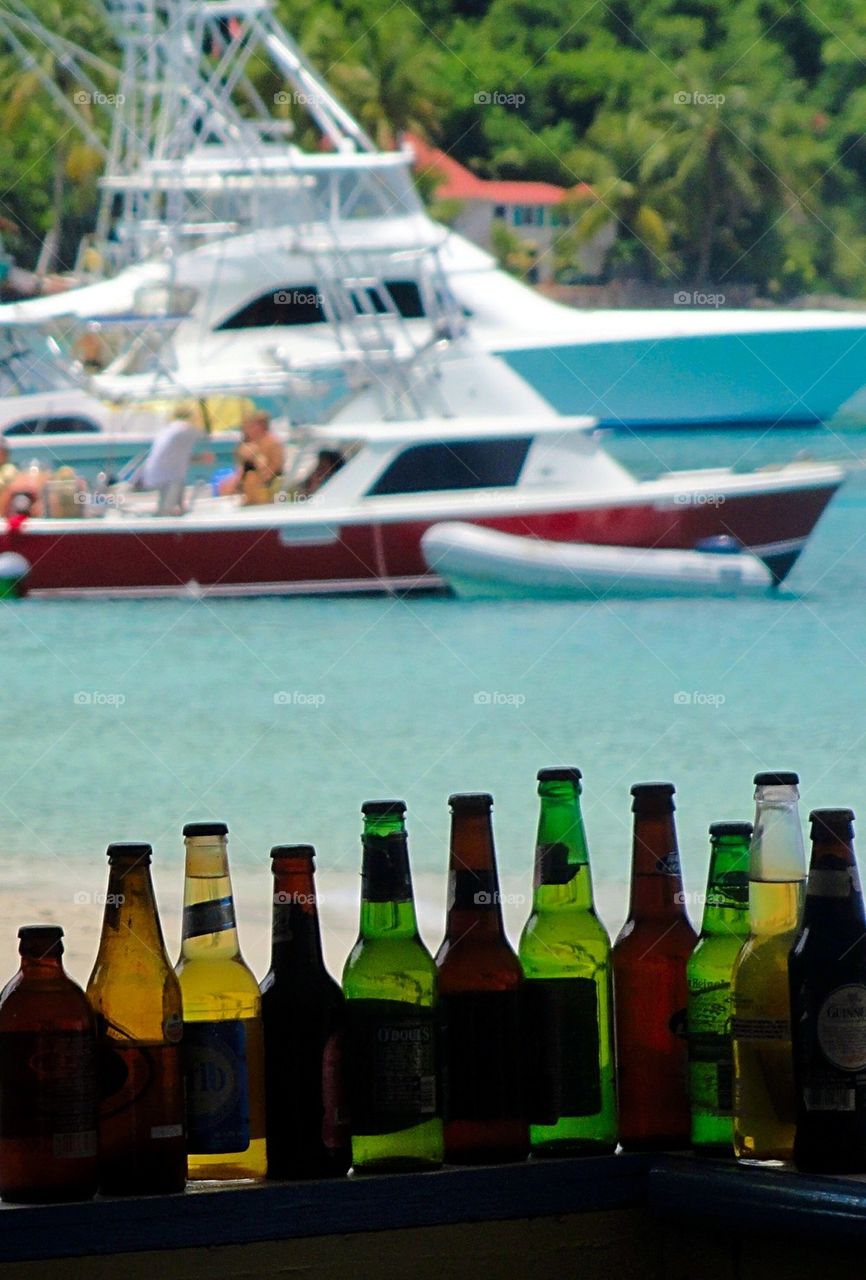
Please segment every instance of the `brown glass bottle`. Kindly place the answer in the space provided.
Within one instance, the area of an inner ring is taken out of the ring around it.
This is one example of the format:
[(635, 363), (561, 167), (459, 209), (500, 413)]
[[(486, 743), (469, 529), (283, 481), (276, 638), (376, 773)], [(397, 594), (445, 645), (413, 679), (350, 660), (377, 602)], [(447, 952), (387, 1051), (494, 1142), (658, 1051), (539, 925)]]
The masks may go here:
[(812, 849), (802, 925), (788, 960), (791, 998), (791, 1023), (796, 1101), (796, 1129), (792, 1156), (798, 1169), (821, 1173), (866, 1173), (866, 915), (853, 846), (853, 814), (852, 810), (815, 810), (810, 814)]
[(451, 795), (452, 816), (447, 931), (436, 957), (444, 1042), (444, 1130), (446, 1163), (482, 1163), (525, 1159), (529, 1150), (529, 1131), (525, 1081), (525, 1048), (523, 1040), (523, 977), (521, 965), (504, 933), (491, 823), (492, 798), (485, 794)]
[(0, 1195), (7, 1201), (33, 1203), (92, 1198), (97, 1188), (96, 1038), (93, 1014), (83, 991), (63, 972), (63, 930), (56, 926), (24, 926), (18, 931), (21, 968), (0, 993)]
[(351, 1146), (344, 1093), (343, 1062), (346, 1001), (339, 986), (324, 967), (314, 879), (314, 849), (310, 846), (275, 846), (271, 851), (273, 870), (272, 952), (271, 965), (261, 984), (265, 1053), (267, 1169), (269, 1178), (311, 1178), (345, 1175), (351, 1162)]
[(181, 1040), (183, 1027), (181, 989), (166, 952), (150, 874), (151, 845), (142, 843), (118, 843), (108, 846), (109, 877), (99, 949), (86, 991), (96, 1018), (98, 1040), (100, 1192), (114, 1195), (180, 1192), (184, 1188), (186, 1175), (186, 1146), (184, 1132), (184, 1088)]
[(626, 1149), (645, 1149), (688, 1146), (690, 1138), (686, 1027), (687, 985), (686, 965), (698, 939), (686, 913), (674, 819), (674, 786), (666, 782), (632, 786), (634, 826), (630, 912), (612, 951), (616, 1029), (617, 1079), (620, 1141)]

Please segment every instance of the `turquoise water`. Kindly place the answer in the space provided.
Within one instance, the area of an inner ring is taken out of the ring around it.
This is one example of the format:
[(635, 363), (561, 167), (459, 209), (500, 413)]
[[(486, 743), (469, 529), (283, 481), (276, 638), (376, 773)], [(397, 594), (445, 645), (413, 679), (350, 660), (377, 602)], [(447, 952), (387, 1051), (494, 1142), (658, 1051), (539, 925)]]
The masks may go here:
[[(357, 874), (359, 807), (364, 798), (398, 796), (408, 800), (413, 866), (445, 877), (450, 791), (492, 790), (500, 861), (506, 873), (530, 879), (536, 811), (535, 774), (540, 766), (572, 762), (584, 769), (586, 821), (597, 882), (620, 895), (629, 870), (629, 785), (636, 780), (669, 779), (677, 783), (679, 832), (687, 885), (700, 891), (706, 868), (706, 826), (711, 820), (752, 816), (752, 774), (770, 766), (800, 771), (804, 807), (846, 805), (865, 812), (862, 760), (866, 720), (866, 479), (856, 474), (825, 517), (783, 595), (765, 600), (577, 603), (461, 602), (449, 599), (19, 602), (0, 610), (5, 691), (0, 717), (5, 753), (1, 866), (8, 882), (22, 888), (48, 867), (75, 883), (84, 859), (103, 877), (103, 848), (112, 839), (149, 838), (162, 865), (181, 874), (181, 824), (194, 818), (221, 817), (230, 824), (232, 860), (238, 868), (267, 867), (267, 849), (276, 842), (312, 841), (322, 869)], [(801, 451), (838, 457), (866, 452), (866, 437), (782, 431), (762, 438), (753, 435), (657, 436), (612, 442), (615, 452), (648, 475), (663, 465), (760, 464)]]

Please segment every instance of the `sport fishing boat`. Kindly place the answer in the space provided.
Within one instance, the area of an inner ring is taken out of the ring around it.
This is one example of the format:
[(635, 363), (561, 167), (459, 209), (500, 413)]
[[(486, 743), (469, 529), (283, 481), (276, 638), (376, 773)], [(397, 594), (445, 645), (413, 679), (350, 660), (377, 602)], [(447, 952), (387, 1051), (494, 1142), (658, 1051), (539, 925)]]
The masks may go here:
[[(120, 95), (99, 93), (92, 60), (38, 20), (22, 0), (10, 0), (0, 13), (0, 31), (106, 162), (96, 234), (81, 253), (82, 286), (0, 310), (0, 317), (38, 319), (68, 344), (102, 342), (104, 369), (93, 385), (111, 401), (244, 390), (262, 401), (288, 387), (293, 422), (326, 421), (343, 399), (361, 390), (373, 399), (379, 420), (466, 413), (456, 391), (468, 361), (497, 358), (559, 414), (587, 414), (613, 428), (814, 423), (832, 418), (866, 383), (866, 313), (692, 309), (582, 312), (558, 305), (501, 271), (489, 255), (428, 217), (412, 179), (413, 150), (381, 151), (333, 95), (264, 0), (137, 0), (106, 7), (121, 56)], [(88, 114), (78, 111), (42, 68), (45, 47), (86, 92)], [(275, 102), (293, 104), (291, 119), (263, 101), (249, 70), (254, 65), (287, 86)], [(295, 118), (317, 133), (318, 145), (303, 150), (293, 138)], [(110, 119), (111, 141), (106, 145), (92, 126), (93, 112)], [(472, 412), (510, 412), (495, 394)]]
[(95, 509), (103, 515), (57, 518), (12, 516), (0, 538), (0, 553), (16, 553), (25, 572), (23, 587), (34, 595), (224, 595), (401, 592), (443, 589), (443, 578), (425, 562), (421, 541), (430, 526), (455, 521), (556, 543), (691, 550), (710, 538), (730, 537), (766, 565), (777, 583), (794, 565), (819, 517), (845, 477), (836, 465), (800, 462), (740, 475), (727, 470), (669, 473), (655, 480), (637, 481), (599, 445), (593, 419), (545, 414), (493, 420), (475, 418), (356, 423), (320, 427), (310, 434), (310, 448), (339, 455), (344, 461), (307, 500), (287, 492), (271, 504), (240, 507), (234, 498), (191, 493), (183, 516), (158, 517), (154, 495), (119, 492)]
[(0, 324), (0, 438), (22, 466), (34, 462), (47, 469), (67, 464), (77, 468), (123, 464), (147, 448), (166, 416), (131, 404), (112, 406), (90, 393), (64, 360), (54, 343), (32, 324)]

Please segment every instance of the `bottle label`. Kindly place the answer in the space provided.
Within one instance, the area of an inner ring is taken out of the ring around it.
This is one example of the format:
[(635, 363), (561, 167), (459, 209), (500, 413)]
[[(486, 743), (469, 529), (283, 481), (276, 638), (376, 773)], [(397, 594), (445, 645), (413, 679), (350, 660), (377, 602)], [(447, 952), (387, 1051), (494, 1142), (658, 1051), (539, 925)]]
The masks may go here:
[(138, 1042), (106, 1036), (100, 1039), (98, 1058), (100, 1100), (99, 1111), (103, 1141), (109, 1141), (116, 1134), (119, 1142), (138, 1143), (150, 1137), (182, 1136), (183, 1086), (181, 1067), (181, 1051), (178, 1045)]
[(192, 938), (236, 928), (236, 922), (233, 898), (229, 897), (199, 902), (185, 906), (183, 912), (183, 938)]
[(740, 1016), (735, 1016), (732, 1020), (732, 1039), (744, 1041), (784, 1041), (790, 1039), (790, 1022), (788, 1018), (747, 1018)]
[(457, 993), (441, 997), (441, 1013), (444, 1030), (444, 1112), (446, 1120), (526, 1119), (526, 1105), (524, 1079), (526, 1047), (523, 1032), (523, 991), (518, 989)]
[[(695, 1032), (688, 1037), (690, 1064), (701, 1067), (700, 1078), (703, 1085), (702, 1093), (712, 1095), (699, 1098), (701, 1109), (705, 1109), (720, 1117), (730, 1117), (733, 1113), (733, 1069), (731, 1040), (727, 1035), (709, 1032)], [(693, 1097), (693, 1103), (699, 1100)]]
[(250, 1142), (250, 1119), (246, 1029), (243, 1020), (214, 1022), (186, 1022), (184, 1029), (183, 1047), (186, 1090), (188, 1149), (191, 1154), (235, 1153), (246, 1150)]
[(601, 1087), (599, 1013), (596, 981), (590, 978), (564, 978), (560, 979), (529, 979), (524, 987), (526, 1019), (524, 1039), (528, 1049), (530, 1122), (541, 1125), (555, 1125), (563, 1117), (593, 1116), (602, 1109)]
[(848, 984), (838, 988), (825, 999), (818, 1014), (817, 1023), (817, 1039), (824, 1056), (834, 1066), (846, 1072), (857, 1072), (866, 1068), (866, 987), (858, 984)]
[(49, 1143), (56, 1158), (93, 1158), (97, 1151), (96, 1116), (96, 1062), (94, 1037), (82, 1032), (5, 1032), (0, 1035), (0, 1133), (6, 1138), (25, 1138)]
[(357, 1134), (372, 1135), (389, 1133), (413, 1127), (436, 1115), (438, 1101), (436, 1036), (433, 1010), (404, 1002), (382, 1000), (350, 999), (347, 1003), (348, 1043), (348, 1073), (352, 1130)]
[(663, 856), (656, 859), (655, 869), (657, 873), (668, 876), (677, 877), (681, 876), (681, 870), (679, 854), (677, 850), (672, 850)]
[(450, 902), (456, 908), (462, 910), (474, 910), (480, 907), (493, 907), (499, 904), (500, 898), (496, 873), (489, 869), (479, 871), (464, 869), (450, 871)]
[(569, 847), (563, 843), (538, 844), (536, 851), (536, 859), (540, 884), (553, 886), (569, 884), (577, 874), (581, 864), (569, 863)]
[(344, 1059), (344, 1034), (338, 1031), (331, 1034), (325, 1045), (322, 1061), (322, 1143), (328, 1150), (341, 1150), (350, 1144), (350, 1130), (348, 1120), (348, 1102), (345, 1092)]
[(856, 867), (847, 867), (839, 870), (817, 868), (810, 870), (807, 882), (807, 896), (838, 898), (847, 898), (853, 894), (861, 894), (859, 875)]

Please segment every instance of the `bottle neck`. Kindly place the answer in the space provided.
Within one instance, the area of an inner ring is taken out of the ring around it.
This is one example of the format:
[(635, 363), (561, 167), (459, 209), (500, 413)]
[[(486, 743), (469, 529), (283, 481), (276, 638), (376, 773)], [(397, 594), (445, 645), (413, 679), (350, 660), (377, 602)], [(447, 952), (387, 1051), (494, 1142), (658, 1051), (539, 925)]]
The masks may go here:
[(294, 971), (307, 972), (324, 968), (312, 859), (275, 859), (273, 866), (273, 890), (271, 969), (276, 973)]
[(23, 953), (20, 958), (20, 971), (24, 980), (28, 982), (55, 982), (66, 978), (61, 956)]
[(407, 840), (404, 833), (394, 833), (385, 836), (367, 835), (363, 837), (362, 890), (360, 924), (360, 936), (365, 939), (398, 938), (411, 938), (417, 936), (417, 926), (408, 856)]
[(240, 955), (226, 843), (223, 837), (195, 837), (187, 839), (184, 896), (182, 954), (185, 959), (229, 959)]
[(119, 858), (110, 861), (108, 882), (99, 951), (101, 956), (106, 948), (119, 941), (125, 943), (134, 942), (152, 952), (164, 954), (164, 942), (156, 905), (149, 862), (143, 859), (131, 860)]
[(824, 922), (836, 924), (850, 923), (861, 928), (866, 928), (862, 890), (852, 844), (841, 840), (813, 841), (802, 924), (807, 928)]
[(539, 786), (540, 806), (535, 858), (533, 907), (536, 912), (571, 908), (593, 910), (593, 893), (588, 850), (577, 785), (573, 782), (558, 781), (553, 783), (543, 783)]
[(477, 812), (455, 812), (452, 818), (449, 875), (449, 889), (446, 938), (453, 942), (467, 938), (471, 930), (473, 940), (504, 938), (500, 890), (494, 850), (490, 811)]
[(650, 813), (636, 813), (634, 819), (631, 892), (629, 915), (633, 919), (685, 917), (684, 898), (677, 840), (673, 812)]
[(750, 843), (746, 837), (721, 837), (712, 841), (705, 908), (702, 921), (701, 936), (745, 936), (748, 932)]
[(759, 787), (756, 791), (756, 813), (751, 844), (750, 880), (771, 883), (803, 881), (806, 875), (806, 858), (798, 807), (798, 790), (795, 785)]

